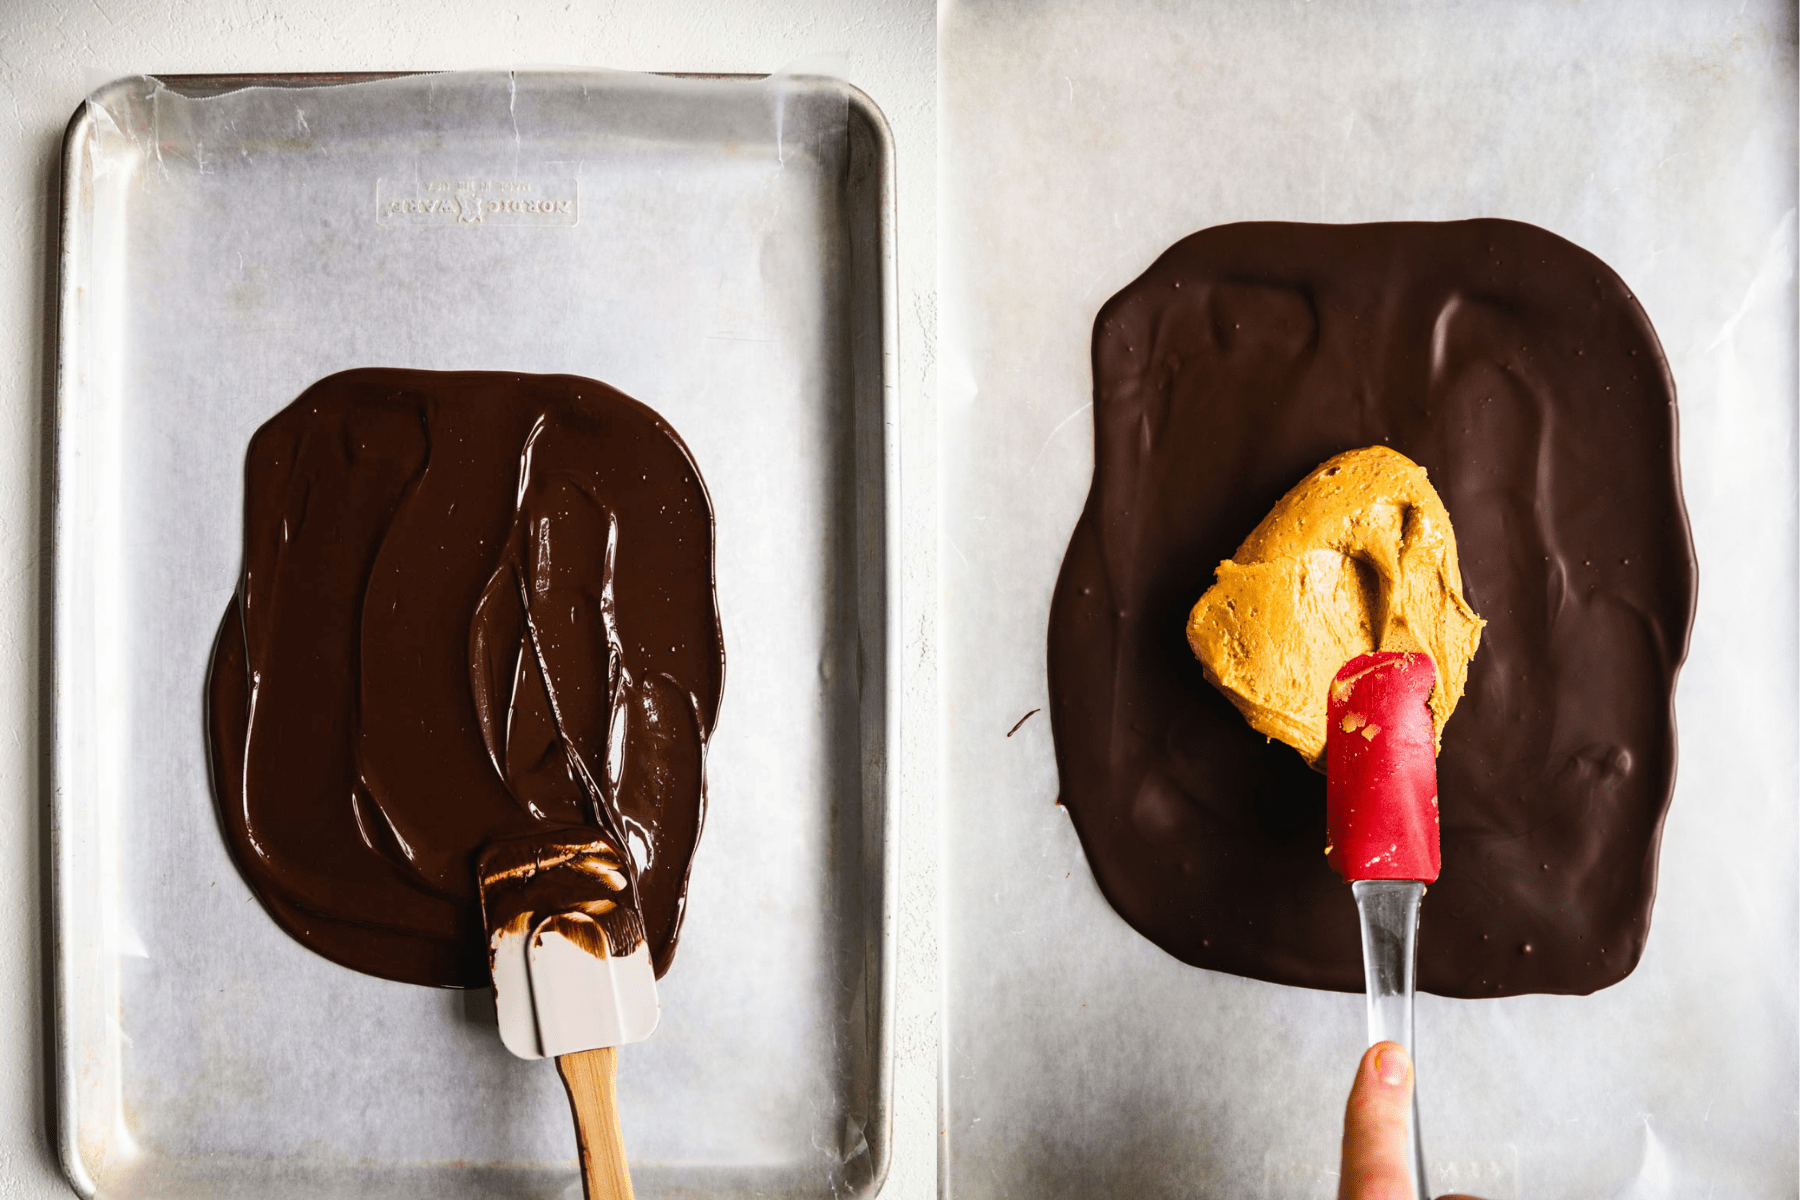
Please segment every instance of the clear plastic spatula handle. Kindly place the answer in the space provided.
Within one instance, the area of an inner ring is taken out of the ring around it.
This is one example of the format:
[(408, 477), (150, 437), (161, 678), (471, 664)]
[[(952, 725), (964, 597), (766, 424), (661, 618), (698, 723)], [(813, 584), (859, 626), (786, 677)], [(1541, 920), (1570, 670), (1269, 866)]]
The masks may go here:
[[(1367, 997), (1369, 1044), (1393, 1040), (1413, 1055), (1413, 1032), (1416, 942), (1419, 906), (1425, 886), (1422, 882), (1398, 880), (1362, 880), (1351, 885), (1359, 911)], [(1419, 1134), (1418, 1106), (1415, 1070), (1415, 1088), (1408, 1130), (1408, 1161), (1417, 1200), (1429, 1200)]]

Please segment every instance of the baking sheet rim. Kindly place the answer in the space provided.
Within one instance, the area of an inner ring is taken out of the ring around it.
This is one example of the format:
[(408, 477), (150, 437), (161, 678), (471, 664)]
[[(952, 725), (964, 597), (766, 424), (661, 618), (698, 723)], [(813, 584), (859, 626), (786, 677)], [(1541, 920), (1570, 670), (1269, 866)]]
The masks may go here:
[[(50, 651), (39, 672), (48, 696), (49, 763), (44, 785), (49, 828), (49, 950), (54, 1100), (45, 1112), (63, 1172), (76, 1194), (93, 1198), (99, 1188), (81, 1156), (79, 1057), (71, 1024), (72, 941), (83, 934), (69, 919), (79, 875), (73, 857), (64, 729), (72, 706), (62, 688), (69, 561), (61, 551), (65, 514), (61, 488), (65, 399), (80, 387), (81, 304), (91, 268), (80, 241), (96, 114), (110, 92), (148, 83), (184, 94), (220, 95), (250, 87), (324, 87), (452, 72), (409, 71), (314, 74), (139, 75), (120, 78), (90, 93), (76, 108), (65, 130), (60, 152), (58, 219), (56, 342), (52, 395), (45, 431), (47, 458), (44, 485), (48, 515), (46, 635)], [(878, 883), (870, 908), (878, 949), (869, 1121), (865, 1128), (871, 1168), (864, 1195), (880, 1192), (891, 1165), (897, 948), (893, 927), (898, 912), (902, 663), (899, 412), (895, 152), (892, 131), (883, 112), (862, 89), (834, 77), (809, 74), (795, 77), (843, 90), (853, 128), (859, 121), (873, 144), (875, 261), (866, 265), (850, 255), (849, 285), (860, 292), (872, 287), (878, 316), (880, 401), (882, 666), (879, 687), (882, 709), (882, 752), (874, 768), (880, 780)], [(755, 81), (775, 76), (663, 72), (661, 78)], [(628, 79), (640, 73), (604, 71), (599, 75)], [(529, 71), (557, 76), (579, 71)], [(853, 364), (852, 381), (864, 382)]]

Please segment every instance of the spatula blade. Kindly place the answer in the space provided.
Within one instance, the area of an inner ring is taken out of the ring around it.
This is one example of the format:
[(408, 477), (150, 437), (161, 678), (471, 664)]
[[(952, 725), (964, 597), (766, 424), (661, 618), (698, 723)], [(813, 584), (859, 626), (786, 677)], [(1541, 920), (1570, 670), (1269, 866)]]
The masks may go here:
[(661, 1014), (654, 967), (637, 910), (636, 894), (625, 859), (614, 844), (591, 829), (555, 829), (488, 845), (479, 857), (477, 874), (489, 936), (489, 955), (502, 1043), (520, 1058), (550, 1057), (642, 1041), (653, 1033)]
[(660, 1002), (648, 946), (642, 942), (627, 956), (597, 955), (589, 948), (548, 927), (536, 933), (499, 931), (490, 941), (498, 1021), (503, 1045), (520, 1058), (538, 1058), (639, 1042), (651, 1036), (660, 1020)]
[(1347, 881), (1388, 880), (1436, 881), (1440, 868), (1439, 819), (1433, 723), (1427, 702), (1436, 680), (1435, 667), (1427, 654), (1380, 651), (1352, 659), (1337, 673), (1327, 697), (1327, 855), (1331, 866)]

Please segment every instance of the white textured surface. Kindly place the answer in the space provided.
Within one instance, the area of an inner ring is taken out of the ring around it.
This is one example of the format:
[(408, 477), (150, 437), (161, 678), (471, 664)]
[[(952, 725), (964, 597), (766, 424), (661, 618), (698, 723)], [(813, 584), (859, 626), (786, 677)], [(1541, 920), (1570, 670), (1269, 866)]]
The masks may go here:
[(1238, 219), (1334, 222), (1503, 216), (1544, 226), (1599, 255), (1633, 288), (1661, 337), (1680, 394), (1681, 458), (1701, 573), (1692, 650), (1676, 691), (1681, 760), (1648, 950), (1632, 977), (1593, 996), (1420, 1001), (1418, 1038), (1424, 1151), (1436, 1183), (1487, 1197), (1794, 1197), (1796, 1072), (1795, 151), (1793, 6), (1776, 0), (1333, 0), (1169, 0), (1156, 4), (1058, 0), (947, 0), (940, 36), (942, 131), (943, 830), (947, 1172), (957, 1197), (1321, 1197), (1335, 1194), (1340, 1112), (1364, 1031), (1357, 1000), (1192, 970), (1129, 931), (1101, 897), (1057, 794), (1049, 724), (1042, 711), (1008, 737), (1019, 717), (1048, 703), (1043, 665), (1051, 587), (1091, 480), (1090, 338), (1097, 309), (1182, 235)]
[(44, 917), (39, 614), (43, 541), (42, 432), (53, 345), (49, 323), (55, 264), (56, 167), (63, 124), (87, 90), (109, 79), (132, 73), (385, 70), (561, 65), (673, 71), (764, 72), (799, 63), (844, 77), (870, 94), (893, 127), (898, 156), (900, 277), (906, 718), (894, 1164), (884, 1196), (918, 1198), (936, 1191), (935, 741), (935, 423), (933, 380), (935, 216), (934, 17), (929, 3), (867, 0), (811, 4), (731, 0), (707, 5), (446, 3), (402, 8), (345, 0), (196, 4), (13, 0), (1, 5), (0, 93), (6, 157), (0, 197), (10, 220), (0, 259), (0, 564), (0, 877), (0, 1145), (0, 1200), (67, 1194), (48, 1139), (43, 962)]

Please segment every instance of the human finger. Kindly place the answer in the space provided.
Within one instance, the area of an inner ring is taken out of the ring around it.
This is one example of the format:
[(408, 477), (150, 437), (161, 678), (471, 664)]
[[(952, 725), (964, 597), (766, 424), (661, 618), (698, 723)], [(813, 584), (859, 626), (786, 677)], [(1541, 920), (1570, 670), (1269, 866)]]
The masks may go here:
[(1360, 1062), (1346, 1107), (1338, 1200), (1416, 1200), (1407, 1161), (1407, 1134), (1413, 1088), (1413, 1067), (1405, 1048), (1393, 1042), (1380, 1042), (1368, 1049)]

